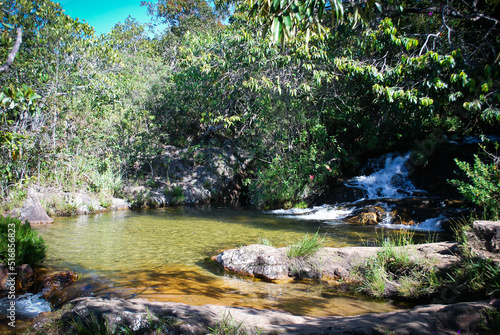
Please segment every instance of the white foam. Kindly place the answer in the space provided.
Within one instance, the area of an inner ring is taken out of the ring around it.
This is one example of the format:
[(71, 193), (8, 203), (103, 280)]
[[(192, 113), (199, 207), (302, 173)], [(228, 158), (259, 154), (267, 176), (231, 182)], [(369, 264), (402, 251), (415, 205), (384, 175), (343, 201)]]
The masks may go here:
[(321, 206), (316, 206), (312, 208), (302, 209), (293, 208), (288, 210), (282, 209), (271, 211), (272, 215), (273, 214), (283, 215), (283, 217), (292, 218), (299, 218), (305, 220), (311, 220), (328, 221), (339, 220), (347, 216), (353, 212), (355, 208), (349, 209), (341, 208), (333, 206), (327, 205), (323, 205)]
[[(31, 319), (35, 317), (42, 312), (46, 312), (51, 311), (51, 305), (47, 301), (43, 299), (41, 293), (35, 294), (31, 293), (27, 293), (17, 297), (15, 301), (16, 303), (16, 317), (23, 319)], [(6, 311), (10, 303), (10, 299), (4, 298), (0, 300), (0, 311)]]
[(424, 221), (420, 223), (414, 225), (394, 224), (390, 223), (385, 220), (380, 226), (387, 228), (394, 229), (402, 229), (420, 231), (433, 231), (438, 232), (443, 230), (440, 223), (447, 219), (443, 216), (440, 216), (436, 218), (431, 218)]
[(352, 178), (347, 182), (347, 186), (360, 188), (364, 190), (366, 194), (366, 199), (393, 198), (402, 198), (410, 196), (414, 191), (418, 191), (408, 178), (408, 171), (405, 165), (410, 156), (410, 152), (401, 157), (391, 153), (373, 161), (370, 165), (377, 165), (378, 170), (367, 176), (364, 175)]

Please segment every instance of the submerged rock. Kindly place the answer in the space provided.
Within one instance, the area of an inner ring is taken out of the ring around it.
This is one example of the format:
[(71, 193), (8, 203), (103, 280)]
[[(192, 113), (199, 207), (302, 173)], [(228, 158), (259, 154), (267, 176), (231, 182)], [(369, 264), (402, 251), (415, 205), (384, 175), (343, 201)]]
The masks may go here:
[(37, 291), (42, 293), (42, 297), (53, 305), (57, 305), (66, 300), (61, 295), (65, 287), (77, 281), (79, 276), (73, 271), (63, 271), (46, 275), (40, 278), (37, 284)]

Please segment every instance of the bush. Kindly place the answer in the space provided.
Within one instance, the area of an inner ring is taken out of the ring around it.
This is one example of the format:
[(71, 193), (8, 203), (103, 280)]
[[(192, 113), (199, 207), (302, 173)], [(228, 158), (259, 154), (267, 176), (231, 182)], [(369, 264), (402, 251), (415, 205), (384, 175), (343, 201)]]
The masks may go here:
[(458, 166), (466, 175), (470, 181), (453, 180), (449, 182), (457, 187), (467, 201), (469, 201), (480, 208), (485, 219), (491, 219), (495, 220), (499, 218), (500, 212), (500, 156), (488, 153), (483, 147), (483, 150), (490, 162), (486, 163), (481, 160), (478, 155), (474, 155), (474, 165), (472, 166), (466, 162), (455, 160)]
[(46, 246), (41, 236), (39, 236), (38, 232), (32, 229), (28, 222), (23, 224), (20, 220), (9, 217), (0, 217), (0, 263), (8, 264), (9, 258), (9, 248), (12, 243), (12, 233), (15, 228), (15, 265), (28, 264), (30, 265), (43, 262), (46, 256)]

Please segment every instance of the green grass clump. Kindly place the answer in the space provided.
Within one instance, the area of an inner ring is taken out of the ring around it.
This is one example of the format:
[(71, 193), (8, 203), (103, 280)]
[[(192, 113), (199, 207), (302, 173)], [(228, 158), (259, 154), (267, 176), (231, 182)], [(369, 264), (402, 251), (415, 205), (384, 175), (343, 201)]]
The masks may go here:
[(262, 334), (260, 330), (256, 329), (252, 331), (245, 328), (243, 322), (237, 322), (232, 316), (230, 312), (228, 312), (223, 314), (221, 322), (216, 323), (214, 327), (209, 327), (209, 335), (257, 335)]
[(383, 238), (380, 243), (381, 249), (376, 255), (360, 265), (356, 267), (356, 272), (359, 278), (360, 284), (359, 290), (371, 296), (378, 298), (385, 296), (390, 292), (408, 300), (417, 300), (430, 295), (437, 290), (442, 281), (437, 278), (432, 260), (426, 258), (418, 255), (410, 249), (403, 247), (413, 245), (413, 232), (402, 231), (394, 235)]
[[(9, 217), (0, 217), (0, 263), (8, 264), (10, 260), (9, 253), (9, 249), (12, 249), (12, 243), (15, 247), (15, 265), (28, 264), (32, 265), (34, 264), (43, 262), (46, 256), (46, 246), (41, 236), (39, 236), (38, 232), (32, 229), (28, 222), (22, 224), (20, 220)], [(11, 239), (14, 234), (14, 241)]]
[(318, 231), (313, 236), (305, 235), (303, 239), (294, 244), (290, 246), (287, 252), (287, 256), (290, 258), (306, 258), (312, 255), (318, 251), (318, 250), (324, 246), (324, 240), (325, 240), (324, 236), (320, 236)]

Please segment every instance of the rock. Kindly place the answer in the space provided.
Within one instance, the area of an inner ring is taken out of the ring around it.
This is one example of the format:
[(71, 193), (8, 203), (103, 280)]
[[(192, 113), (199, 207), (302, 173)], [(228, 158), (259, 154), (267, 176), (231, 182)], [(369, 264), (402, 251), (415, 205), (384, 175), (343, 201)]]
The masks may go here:
[(25, 201), (21, 210), (20, 214), (19, 219), (23, 222), (27, 220), (30, 224), (46, 224), (53, 223), (53, 221), (47, 214), (45, 210), (42, 206), (38, 198), (36, 192), (32, 189), (28, 189), (28, 197)]
[[(286, 255), (286, 248), (276, 248), (260, 245), (251, 245), (236, 249), (227, 250), (212, 258), (227, 271), (272, 281), (283, 281), (290, 280), (295, 277), (337, 281), (341, 279), (348, 279), (351, 275), (351, 270), (356, 266), (366, 261), (377, 254), (382, 247), (366, 247), (322, 248), (313, 255), (306, 259), (296, 260), (290, 260)], [(438, 270), (445, 271), (458, 261), (458, 250), (456, 242), (441, 242), (400, 247), (403, 248), (415, 257), (423, 257), (431, 260), (435, 263)]]
[(368, 206), (356, 211), (350, 215), (345, 219), (347, 222), (362, 225), (375, 225), (383, 221), (385, 217), (386, 213), (382, 207), (378, 206)]
[(48, 301), (54, 304), (59, 303), (59, 298), (58, 296), (61, 292), (63, 288), (77, 281), (79, 276), (73, 271), (63, 271), (44, 276), (44, 277), (39, 280), (38, 290), (42, 292), (42, 297)]
[(119, 210), (126, 210), (130, 208), (130, 206), (129, 202), (123, 199), (116, 198), (112, 198), (111, 200), (111, 204), (110, 209), (114, 211)]
[(6, 265), (0, 263), (0, 297), (4, 296), (6, 293), (8, 289), (7, 283), (8, 275), (9, 272), (7, 266), (4, 266)]
[(5, 295), (9, 288), (6, 280), (10, 277), (9, 272), (15, 273), (15, 289), (16, 293), (24, 293), (28, 291), (33, 288), (36, 282), (37, 278), (37, 274), (30, 265), (26, 264), (21, 265), (16, 267), (14, 271), (9, 271), (8, 267), (0, 263), (0, 296)]
[(475, 221), (473, 224), (473, 229), (475, 234), (481, 243), (487, 251), (494, 253), (500, 252), (500, 221)]
[(27, 264), (24, 264), (16, 267), (16, 291), (22, 293), (29, 291), (34, 285), (38, 276), (31, 266)]
[(254, 244), (237, 249), (233, 249), (227, 250), (218, 255), (215, 259), (225, 270), (236, 273), (273, 281), (289, 279), (288, 274), (288, 262), (283, 249), (278, 249), (268, 246)]
[[(155, 326), (159, 316), (168, 321), (162, 325), (163, 333), (174, 334), (206, 334), (208, 328), (221, 323), (228, 314), (234, 324), (239, 325), (240, 333), (284, 334), (299, 334), (303, 335), (320, 334), (417, 334), (421, 335), (444, 334), (479, 334), (478, 324), (484, 319), (482, 313), (487, 309), (493, 309), (487, 302), (469, 302), (447, 305), (438, 304), (421, 306), (384, 313), (375, 313), (352, 316), (339, 316), (317, 317), (298, 316), (278, 310), (258, 310), (253, 308), (229, 307), (211, 305), (193, 306), (172, 302), (153, 302), (140, 299), (130, 299), (86, 297), (72, 300), (73, 307), (62, 312), (42, 315), (33, 321), (33, 329), (38, 330), (43, 329), (44, 324), (58, 324), (62, 327), (72, 320), (83, 320), (93, 314), (98, 320), (106, 320), (109, 329), (130, 329), (136, 333), (149, 333)], [(148, 318), (153, 325), (148, 325)]]
[(155, 176), (154, 184), (159, 184), (149, 190), (149, 198), (146, 204), (151, 207), (159, 207), (167, 205), (191, 204), (189, 205), (206, 204), (213, 202), (228, 202), (233, 203), (237, 202), (242, 191), (241, 173), (243, 173), (252, 159), (250, 155), (237, 148), (228, 145), (221, 148), (206, 148), (202, 149), (196, 148), (178, 149), (171, 146), (166, 147), (163, 155), (156, 157), (152, 164)]

